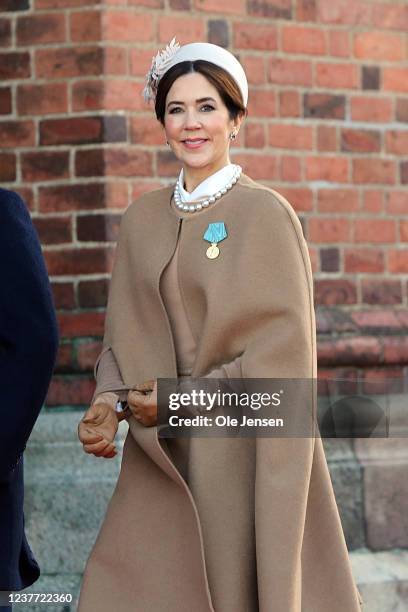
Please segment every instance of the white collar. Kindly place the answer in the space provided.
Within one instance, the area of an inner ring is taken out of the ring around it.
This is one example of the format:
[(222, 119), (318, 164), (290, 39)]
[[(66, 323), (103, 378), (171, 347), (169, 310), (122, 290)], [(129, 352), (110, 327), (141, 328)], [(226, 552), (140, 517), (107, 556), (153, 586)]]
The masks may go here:
[(208, 177), (203, 181), (190, 193), (186, 191), (183, 185), (184, 183), (184, 175), (183, 168), (181, 169), (178, 180), (179, 193), (183, 201), (189, 201), (206, 198), (207, 197), (213, 195), (222, 188), (233, 178), (236, 166), (235, 164), (230, 163)]

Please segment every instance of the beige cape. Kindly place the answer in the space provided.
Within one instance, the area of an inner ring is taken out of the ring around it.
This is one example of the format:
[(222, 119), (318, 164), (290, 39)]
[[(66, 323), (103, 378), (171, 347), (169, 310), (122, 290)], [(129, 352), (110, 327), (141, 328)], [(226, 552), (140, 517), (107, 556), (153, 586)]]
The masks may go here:
[[(102, 526), (86, 566), (79, 603), (79, 612), (316, 612), (359, 612), (361, 599), (352, 576), (348, 554), (320, 436), (304, 438), (191, 438), (187, 484), (176, 468), (164, 440), (158, 438), (157, 427), (145, 428), (130, 416), (120, 475)], [(180, 220), (171, 209), (172, 186), (142, 195), (123, 215), (107, 310), (104, 347), (113, 350), (125, 385), (130, 387), (151, 378), (177, 377), (176, 361), (170, 325), (159, 290), (159, 279), (180, 239), (178, 267), (180, 288), (198, 348), (192, 376), (204, 376), (209, 370), (240, 355), (244, 378), (317, 378), (312, 272), (307, 247), (297, 215), (283, 196), (242, 174), (237, 184), (207, 213)], [(208, 244), (202, 237), (209, 223), (224, 221), (229, 235), (220, 245), (220, 256), (212, 261), (204, 255)]]

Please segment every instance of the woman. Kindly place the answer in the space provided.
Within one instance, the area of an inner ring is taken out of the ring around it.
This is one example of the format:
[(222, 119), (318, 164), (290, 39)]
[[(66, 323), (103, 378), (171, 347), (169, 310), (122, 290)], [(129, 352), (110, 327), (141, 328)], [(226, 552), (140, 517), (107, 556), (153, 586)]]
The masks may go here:
[[(156, 115), (164, 129), (167, 141), (183, 165), (177, 184), (142, 195), (123, 215), (109, 296), (103, 349), (95, 367), (97, 385), (91, 406), (78, 428), (85, 452), (108, 458), (115, 455), (114, 439), (119, 418), (127, 418), (129, 425), (118, 482), (86, 567), (78, 611), (199, 612), (359, 612), (361, 600), (353, 580), (347, 550), (320, 437), (159, 438), (157, 423), (157, 379), (178, 377), (270, 378), (316, 379), (316, 348), (311, 265), (300, 223), (290, 204), (279, 193), (252, 180), (229, 160), (229, 143), (236, 137), (246, 113), (248, 86), (243, 68), (231, 52), (210, 43), (193, 43), (181, 47), (173, 41), (153, 59), (144, 92), (146, 100), (154, 99)], [(118, 399), (127, 400), (128, 406), (122, 414), (115, 410)]]

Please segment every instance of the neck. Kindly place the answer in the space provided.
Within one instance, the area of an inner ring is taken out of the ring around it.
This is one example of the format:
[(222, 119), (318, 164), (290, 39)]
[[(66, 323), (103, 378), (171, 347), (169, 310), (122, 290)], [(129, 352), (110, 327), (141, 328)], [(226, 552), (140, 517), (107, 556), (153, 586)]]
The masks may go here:
[(183, 166), (184, 189), (189, 193), (192, 193), (197, 186), (207, 178), (227, 165), (231, 163), (228, 158), (221, 163), (216, 166), (214, 166), (210, 169), (206, 168), (195, 168), (187, 167)]

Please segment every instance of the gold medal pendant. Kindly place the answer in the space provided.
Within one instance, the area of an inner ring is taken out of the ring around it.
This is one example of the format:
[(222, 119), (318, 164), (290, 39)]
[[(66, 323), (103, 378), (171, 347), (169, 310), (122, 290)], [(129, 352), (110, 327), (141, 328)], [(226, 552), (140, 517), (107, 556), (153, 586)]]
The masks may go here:
[(206, 252), (206, 254), (209, 259), (213, 259), (218, 257), (220, 251), (216, 243), (212, 243), (211, 246), (209, 246)]
[(209, 224), (203, 236), (204, 240), (212, 244), (206, 249), (206, 255), (208, 259), (214, 259), (219, 256), (220, 250), (217, 245), (217, 243), (223, 240), (228, 236), (227, 231), (224, 222), (215, 222)]

